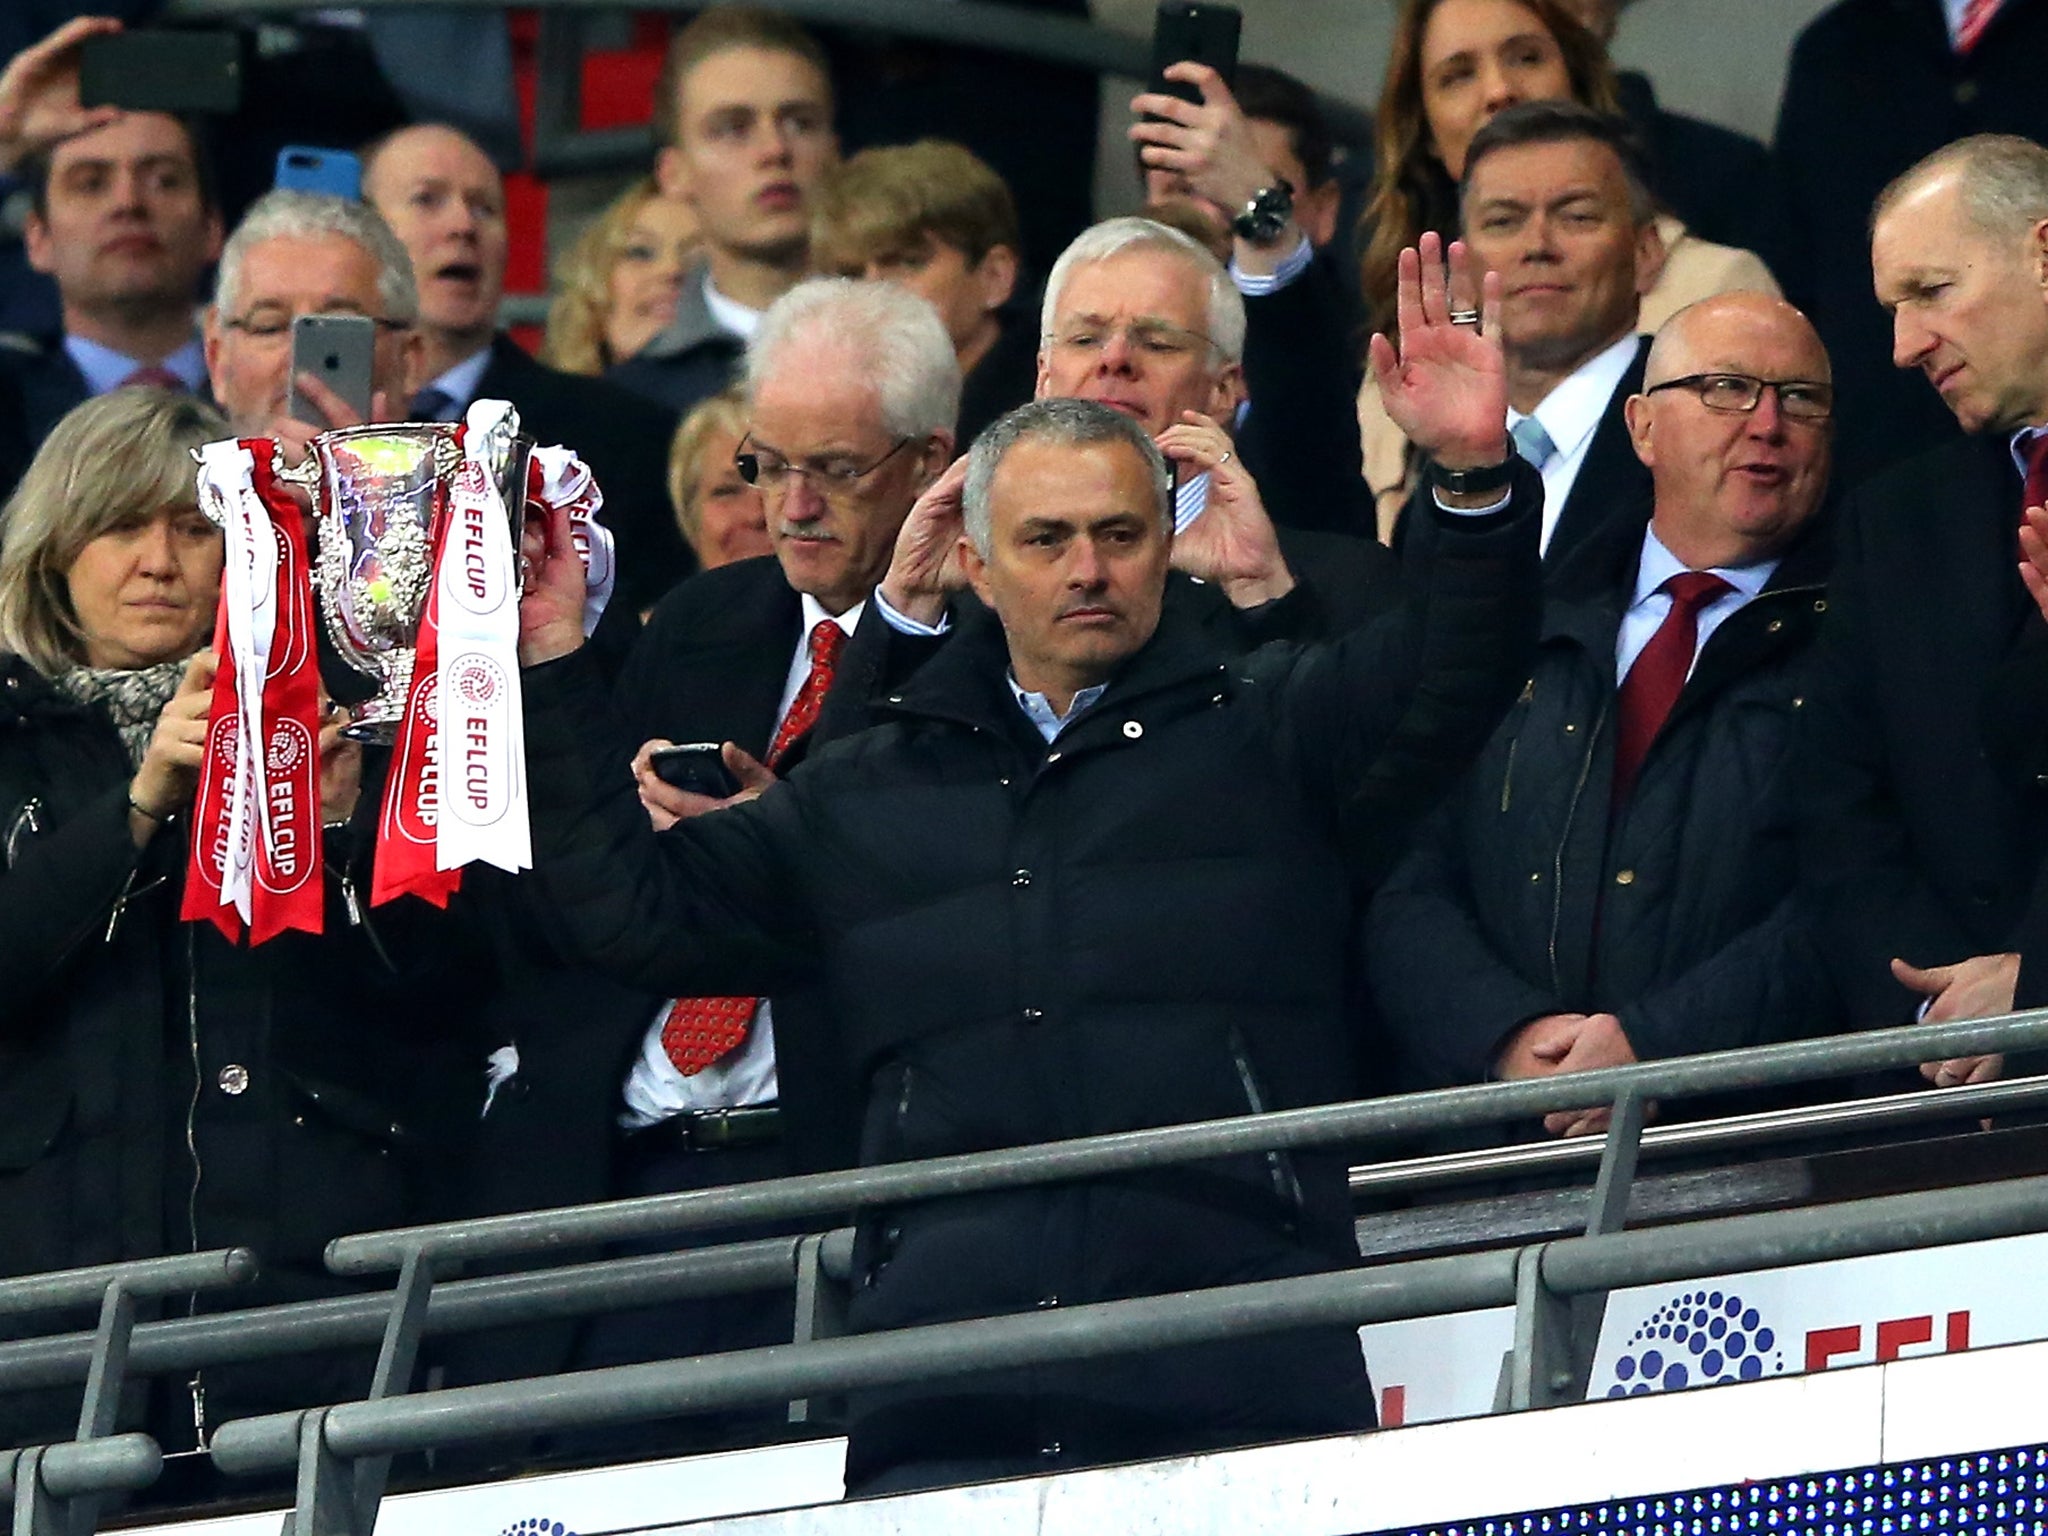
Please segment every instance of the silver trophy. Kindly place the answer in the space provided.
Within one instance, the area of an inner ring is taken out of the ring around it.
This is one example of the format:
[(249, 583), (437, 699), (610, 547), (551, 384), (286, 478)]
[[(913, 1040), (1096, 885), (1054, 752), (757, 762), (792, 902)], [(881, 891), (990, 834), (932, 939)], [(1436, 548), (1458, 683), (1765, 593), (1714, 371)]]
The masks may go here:
[[(326, 644), (321, 647), (322, 675), (331, 696), (351, 708), (352, 721), (343, 734), (367, 742), (390, 743), (397, 734), (412, 683), (419, 630), (434, 583), (432, 548), (463, 458), (454, 423), (390, 423), (331, 430), (312, 438), (307, 459), (294, 469), (275, 462), (276, 477), (310, 492), (315, 523), (313, 584)], [(522, 526), (531, 440), (518, 434), (518, 416), (507, 407), (500, 429), (491, 433), (483, 455), (507, 507), (515, 547)]]

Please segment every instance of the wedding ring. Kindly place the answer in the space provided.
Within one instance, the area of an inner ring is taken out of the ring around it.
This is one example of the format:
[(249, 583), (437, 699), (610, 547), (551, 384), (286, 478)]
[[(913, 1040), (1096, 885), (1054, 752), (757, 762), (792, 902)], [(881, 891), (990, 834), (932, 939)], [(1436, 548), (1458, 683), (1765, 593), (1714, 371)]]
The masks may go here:
[(1478, 328), (1481, 318), (1481, 312), (1477, 309), (1452, 309), (1449, 314), (1450, 323), (1455, 326), (1466, 326)]
[(1221, 455), (1218, 461), (1219, 465), (1228, 463), (1232, 457), (1232, 452), (1226, 449)]

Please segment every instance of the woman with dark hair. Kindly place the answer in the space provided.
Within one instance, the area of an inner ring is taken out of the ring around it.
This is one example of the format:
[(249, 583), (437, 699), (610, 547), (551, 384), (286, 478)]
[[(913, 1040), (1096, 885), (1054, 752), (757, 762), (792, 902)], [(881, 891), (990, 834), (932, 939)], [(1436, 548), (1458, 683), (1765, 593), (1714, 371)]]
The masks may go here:
[[(321, 1264), (331, 1237), (423, 1217), (425, 1165), (447, 1155), (463, 1098), (473, 1118), (482, 1076), (470, 1072), (459, 1028), (485, 979), (452, 916), (412, 902), (363, 911), (376, 797), (362, 791), (362, 750), (340, 740), (337, 712), (319, 738), (328, 895), (324, 934), (288, 933), (252, 949), (179, 915), (189, 847), (187, 824), (207, 736), (223, 537), (198, 507), (193, 449), (231, 433), (214, 408), (178, 392), (127, 387), (89, 400), (57, 423), (6, 506), (0, 549), (0, 1274), (14, 1275), (230, 1246), (254, 1247), (264, 1268), (257, 1286), (193, 1303), (224, 1308), (341, 1290)], [(361, 1395), (368, 1360), (327, 1356), (206, 1372), (206, 1383), (163, 1380), (147, 1423), (171, 1451), (190, 1448), (195, 1420)], [(68, 1436), (79, 1402), (76, 1390), (0, 1399), (0, 1444)]]
[[(1402, 0), (1375, 124), (1377, 179), (1358, 228), (1361, 294), (1370, 329), (1394, 334), (1395, 259), (1427, 230), (1452, 238), (1459, 231), (1458, 191), (1472, 139), (1499, 113), (1524, 102), (1572, 100), (1603, 113), (1617, 116), (1616, 78), (1602, 41), (1560, 0)], [(1778, 286), (1761, 260), (1749, 252), (1700, 240), (1666, 210), (1656, 220), (1663, 258), (1642, 301), (1638, 329), (1649, 335), (1679, 308), (1722, 291), (1749, 290), (1778, 295)], [(1406, 441), (1386, 415), (1369, 371), (1357, 400), (1364, 474), (1375, 502), (1379, 534), (1387, 540), (1414, 484), (1415, 461)]]

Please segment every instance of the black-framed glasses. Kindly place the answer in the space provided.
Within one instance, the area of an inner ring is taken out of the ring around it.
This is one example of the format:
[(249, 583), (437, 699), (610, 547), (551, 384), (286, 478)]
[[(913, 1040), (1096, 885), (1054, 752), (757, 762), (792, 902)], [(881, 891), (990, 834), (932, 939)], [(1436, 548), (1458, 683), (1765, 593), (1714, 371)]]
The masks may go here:
[(773, 452), (749, 451), (750, 433), (734, 456), (735, 468), (743, 480), (767, 493), (783, 493), (793, 477), (809, 479), (820, 495), (828, 499), (848, 492), (860, 481), (878, 470), (914, 439), (910, 437), (900, 438), (882, 455), (864, 466), (845, 458), (832, 458), (800, 464), (792, 462)]
[(1821, 421), (1832, 416), (1833, 394), (1831, 385), (1809, 380), (1767, 380), (1745, 374), (1717, 372), (1684, 376), (1647, 387), (1645, 395), (1676, 388), (1687, 388), (1709, 409), (1732, 414), (1748, 414), (1759, 406), (1765, 390), (1775, 391), (1780, 409), (1787, 417), (1805, 421)]

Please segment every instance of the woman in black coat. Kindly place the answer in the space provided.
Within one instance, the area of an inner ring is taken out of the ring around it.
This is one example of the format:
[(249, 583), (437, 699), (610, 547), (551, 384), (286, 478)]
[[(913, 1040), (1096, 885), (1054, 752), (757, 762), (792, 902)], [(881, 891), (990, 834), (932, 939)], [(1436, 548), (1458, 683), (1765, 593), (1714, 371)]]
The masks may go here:
[[(286, 934), (255, 950), (230, 944), (210, 925), (178, 921), (191, 804), (215, 663), (209, 650), (222, 560), (221, 535), (197, 508), (191, 449), (228, 431), (210, 406), (167, 391), (123, 389), (81, 405), (53, 431), (7, 508), (0, 551), (0, 1275), (239, 1245), (257, 1250), (264, 1280), (213, 1304), (238, 1305), (331, 1292), (319, 1255), (332, 1236), (422, 1216), (418, 1172), (459, 1092), (459, 957), (407, 965), (404, 958), (449, 931), (445, 914), (378, 909), (374, 930), (361, 916), (375, 797), (364, 795), (363, 836), (351, 824), (363, 762), (331, 724), (322, 741), (329, 894), (325, 935)], [(221, 1377), (208, 1418), (360, 1390), (367, 1378), (300, 1361)], [(0, 1434), (68, 1437), (77, 1394), (62, 1402), (0, 1401)], [(195, 1411), (180, 1380), (151, 1427), (190, 1442)]]

